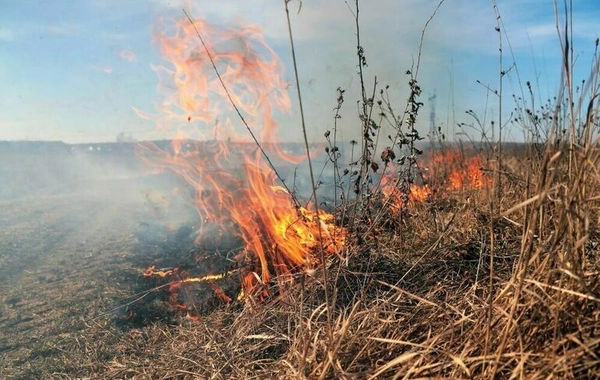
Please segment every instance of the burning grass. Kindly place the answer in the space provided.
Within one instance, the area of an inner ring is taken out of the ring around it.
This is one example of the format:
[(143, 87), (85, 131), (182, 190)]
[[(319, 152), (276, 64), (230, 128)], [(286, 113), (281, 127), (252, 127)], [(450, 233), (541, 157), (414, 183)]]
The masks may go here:
[[(244, 302), (221, 303), (197, 321), (182, 320), (174, 325), (159, 323), (131, 329), (119, 338), (113, 347), (113, 359), (102, 364), (97, 371), (105, 378), (272, 378), (291, 379), (314, 378), (491, 378), (494, 371), (497, 378), (591, 378), (600, 370), (598, 329), (600, 325), (599, 293), (600, 253), (600, 236), (592, 232), (584, 244), (585, 256), (580, 264), (574, 261), (571, 236), (554, 241), (557, 232), (570, 226), (552, 222), (568, 211), (557, 198), (549, 197), (530, 211), (520, 209), (506, 217), (489, 214), (488, 191), (470, 189), (413, 205), (412, 213), (394, 230), (381, 230), (373, 240), (349, 245), (345, 261), (331, 255), (326, 263), (328, 276), (325, 280), (319, 271), (296, 274), (297, 285), (266, 299), (249, 295)], [(507, 210), (517, 204), (529, 186), (538, 187), (544, 184), (516, 180), (527, 174), (514, 172), (512, 180), (505, 181), (499, 208)], [(541, 208), (547, 210), (541, 217), (551, 222), (544, 223), (528, 249), (529, 236), (522, 233), (527, 214)], [(564, 162), (554, 162), (553, 170), (565, 169)], [(328, 314), (325, 296), (326, 288), (331, 292)]]
[[(489, 214), (488, 195), (485, 191), (463, 190), (447, 198), (414, 205), (413, 216), (404, 220), (402, 228), (380, 232), (376, 238), (358, 245), (350, 245), (346, 262), (332, 255), (327, 262), (328, 279), (321, 278), (320, 272), (299, 273), (298, 285), (265, 302), (251, 297), (237, 307), (223, 305), (197, 323), (172, 327), (156, 325), (143, 329), (142, 338), (127, 339), (120, 344), (136, 346), (132, 353), (122, 356), (118, 366), (106, 366), (110, 378), (137, 378), (178, 376), (182, 378), (346, 378), (537, 378), (592, 378), (600, 369), (598, 329), (600, 325), (599, 291), (600, 257), (598, 235), (593, 232), (578, 249), (585, 249), (585, 256), (576, 263), (570, 235), (557, 240), (555, 235), (570, 225), (553, 222), (569, 212), (557, 198), (549, 197), (529, 211), (521, 209), (506, 217)], [(513, 180), (504, 182), (504, 194), (498, 207), (509, 210), (531, 186), (538, 187), (545, 184)], [(548, 221), (535, 237), (522, 234), (527, 212), (546, 209), (540, 217)], [(164, 348), (143, 371), (130, 369), (145, 356), (142, 348), (158, 338)], [(333, 293), (328, 307), (324, 295), (327, 288)], [(554, 171), (565, 164), (554, 162)], [(526, 173), (512, 173), (516, 178)]]
[[(327, 213), (316, 204), (302, 206), (275, 169), (249, 125), (258, 125), (262, 138), (276, 139), (277, 127), (273, 112), (287, 112), (291, 107), (278, 58), (253, 26), (234, 31), (191, 20), (178, 23), (175, 35), (157, 38), (171, 67), (154, 67), (161, 77), (160, 90), (177, 89), (165, 97), (157, 123), (159, 129), (173, 129), (175, 138), (169, 148), (153, 143), (139, 144), (138, 154), (147, 164), (176, 173), (190, 188), (199, 223), (191, 234), (186, 230), (190, 246), (173, 249), (164, 244), (153, 244), (155, 264), (137, 269), (147, 288), (110, 319), (106, 314), (82, 321), (74, 349), (61, 345), (63, 365), (53, 360), (54, 375), (70, 379), (70, 374), (106, 379), (228, 378), (337, 379), (434, 378), (587, 379), (600, 374), (600, 235), (598, 231), (600, 179), (595, 100), (591, 95), (587, 119), (580, 123), (576, 141), (574, 112), (571, 117), (569, 144), (555, 140), (559, 133), (556, 129), (544, 146), (524, 144), (516, 154), (502, 154), (501, 140), (492, 151), (474, 152), (450, 147), (419, 158), (418, 132), (415, 128), (421, 90), (411, 72), (409, 101), (403, 117), (395, 116), (382, 90), (378, 103), (363, 93), (359, 109), (363, 137), (360, 158), (340, 175), (337, 145), (326, 150), (335, 166), (343, 201)], [(228, 115), (237, 113), (259, 149), (230, 149), (240, 143), (218, 139), (200, 148), (188, 139), (204, 137), (205, 127), (220, 115), (225, 117), (214, 133), (239, 137), (238, 125)], [(380, 118), (398, 128), (393, 148), (385, 148), (378, 164), (374, 139), (381, 128), (370, 116), (376, 103), (381, 107)], [(295, 163), (302, 159), (275, 149), (280, 160)], [(407, 161), (395, 160), (395, 148), (408, 149)], [(361, 47), (358, 53), (361, 82), (365, 58)], [(14, 308), (21, 298), (9, 297), (4, 302)]]
[[(370, 118), (375, 102), (364, 94), (359, 111), (364, 135), (359, 160), (337, 178), (351, 181), (339, 191), (354, 190), (332, 214), (300, 206), (270, 165), (263, 158), (264, 151), (244, 155), (241, 178), (226, 170), (232, 153), (221, 143), (211, 162), (196, 152), (185, 152), (177, 145), (170, 151), (162, 150), (150, 160), (177, 173), (195, 188), (197, 213), (225, 226), (232, 223), (243, 247), (235, 258), (240, 267), (199, 276), (182, 275), (180, 269), (150, 270), (145, 274), (169, 279), (172, 305), (190, 312), (190, 304), (181, 304), (181, 289), (195, 283), (206, 283), (223, 305), (176, 327), (152, 326), (143, 330), (169, 347), (147, 366), (131, 371), (128, 363), (137, 364), (144, 353), (136, 352), (105, 370), (111, 377), (252, 378), (326, 379), (433, 378), (588, 378), (600, 372), (599, 260), (594, 221), (598, 214), (595, 194), (600, 188), (594, 169), (600, 157), (590, 140), (569, 147), (549, 141), (542, 155), (530, 155), (527, 166), (510, 167), (505, 164), (516, 158), (484, 151), (480, 154), (453, 148), (430, 152), (420, 163), (419, 135), (414, 126), (420, 106), (421, 89), (410, 71), (410, 97), (403, 117), (396, 116), (381, 91), (380, 117), (398, 128), (393, 148), (384, 148), (381, 164), (374, 159), (380, 125)], [(289, 100), (282, 89), (278, 61), (253, 29), (240, 34), (220, 31), (201, 21), (195, 30), (191, 25), (180, 24), (178, 37), (163, 39), (163, 49), (172, 62), (177, 94), (166, 101), (168, 120), (178, 125), (215, 114), (227, 107), (244, 110), (268, 133), (277, 133), (272, 111), (289, 109)], [(241, 294), (227, 294), (216, 281), (241, 272)], [(225, 53), (214, 46), (233, 37), (245, 41), (241, 54)], [(230, 77), (233, 97), (220, 79), (219, 71)], [(222, 99), (215, 101), (208, 93), (207, 77)], [(326, 151), (336, 165), (339, 152), (334, 144)], [(256, 45), (270, 53), (264, 62), (252, 47)], [(395, 161), (395, 146), (409, 154)], [(204, 48), (207, 57), (198, 57), (196, 50)], [(365, 63), (359, 49), (359, 68)], [(234, 94), (243, 88), (244, 96)]]

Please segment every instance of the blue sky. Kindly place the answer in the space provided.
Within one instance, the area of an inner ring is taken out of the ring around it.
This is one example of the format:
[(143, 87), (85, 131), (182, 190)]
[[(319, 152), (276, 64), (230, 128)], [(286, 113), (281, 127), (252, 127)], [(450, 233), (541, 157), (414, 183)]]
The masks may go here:
[[(66, 142), (112, 141), (122, 132), (139, 140), (165, 137), (156, 132), (153, 123), (138, 117), (133, 108), (155, 113), (163, 97), (156, 91), (158, 80), (150, 65), (166, 65), (154, 40), (159, 21), (168, 24), (183, 16), (183, 7), (196, 17), (230, 27), (248, 23), (260, 25), (267, 40), (285, 64), (287, 81), (293, 82), (283, 1), (263, 0), (204, 0), (188, 2), (173, 0), (1, 0), (0, 8), (0, 140), (62, 140)], [(419, 127), (425, 134), (429, 127), (428, 97), (435, 92), (437, 123), (446, 126), (454, 117), (457, 122), (470, 122), (463, 112), (470, 108), (487, 120), (498, 115), (496, 102), (476, 80), (498, 88), (498, 40), (493, 9), (489, 0), (446, 0), (426, 32), (419, 78), (426, 106), (420, 116)], [(337, 86), (347, 89), (341, 133), (343, 139), (349, 140), (357, 136), (356, 101), (357, 82), (353, 17), (343, 0), (304, 0), (299, 14), (293, 13), (292, 20), (296, 38), (300, 75), (311, 139), (320, 140), (324, 131), (332, 126)], [(369, 66), (365, 74), (369, 84), (375, 75), (382, 86), (388, 84), (398, 109), (404, 106), (407, 88), (405, 72), (416, 58), (421, 31), (439, 0), (363, 0), (361, 12), (363, 44)], [(510, 66), (514, 56), (522, 84), (529, 79), (537, 87), (542, 101), (554, 95), (560, 78), (560, 56), (552, 0), (497, 0), (507, 36), (505, 40), (505, 69)], [(594, 52), (594, 40), (600, 36), (600, 2), (596, 0), (574, 0), (574, 31), (578, 81), (586, 78)], [(300, 136), (297, 111), (279, 117), (283, 138), (297, 140)], [(516, 69), (512, 70), (505, 83), (507, 108), (513, 108), (509, 94), (520, 92)], [(513, 138), (519, 139), (520, 131), (512, 130)]]

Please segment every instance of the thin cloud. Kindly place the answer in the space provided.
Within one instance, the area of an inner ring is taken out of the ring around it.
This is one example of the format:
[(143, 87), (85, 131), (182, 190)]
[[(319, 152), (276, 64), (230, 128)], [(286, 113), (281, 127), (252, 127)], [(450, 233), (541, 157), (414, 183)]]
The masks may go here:
[(100, 71), (107, 74), (112, 74), (113, 70), (114, 69), (110, 66), (104, 65), (106, 66), (93, 66), (92, 68), (93, 70)]
[(10, 20), (5, 22), (4, 26), (0, 26), (0, 41), (9, 41), (30, 39), (40, 36), (63, 37), (78, 37), (86, 28), (80, 24), (66, 22), (62, 23), (50, 23), (22, 22), (20, 23), (15, 20)]
[(129, 62), (133, 62), (136, 60), (136, 56), (135, 53), (129, 50), (123, 49), (118, 54), (119, 57), (124, 60)]
[(552, 23), (543, 23), (545, 24), (532, 25), (526, 28), (528, 35), (533, 39), (542, 39), (557, 38), (557, 32), (556, 25)]
[(67, 36), (77, 36), (82, 28), (78, 25), (70, 23), (64, 23), (62, 24), (56, 24), (44, 25), (42, 28), (46, 33), (54, 35)]
[(5, 28), (0, 28), (0, 40), (3, 41), (10, 42), (14, 41), (14, 34), (12, 31), (12, 30)]

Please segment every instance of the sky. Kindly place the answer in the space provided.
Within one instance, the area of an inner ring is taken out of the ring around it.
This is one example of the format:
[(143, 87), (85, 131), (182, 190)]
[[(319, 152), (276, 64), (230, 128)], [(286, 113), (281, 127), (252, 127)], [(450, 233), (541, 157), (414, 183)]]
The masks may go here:
[[(298, 141), (301, 136), (288, 32), (283, 0), (199, 0), (191, 2), (172, 0), (0, 0), (0, 140), (61, 140), (68, 143), (115, 141), (119, 135), (139, 140), (173, 137), (157, 130), (154, 121), (139, 117), (139, 110), (156, 115), (165, 96), (158, 91), (158, 77), (152, 66), (168, 66), (156, 41), (157, 31), (184, 17), (183, 8), (194, 17), (230, 29), (251, 24), (261, 28), (265, 39), (286, 67), (285, 76), (293, 103), (291, 112), (278, 116), (282, 139)], [(430, 128), (430, 112), (435, 108), (435, 124), (448, 134), (458, 133), (455, 123), (474, 121), (464, 111), (473, 110), (487, 126), (498, 114), (498, 99), (485, 88), (497, 89), (499, 84), (499, 42), (494, 11), (491, 0), (445, 0), (425, 31), (420, 65), (417, 79), (423, 91), (421, 99), (425, 104), (418, 119), (418, 129), (425, 135)], [(340, 139), (356, 139), (359, 123), (357, 117), (358, 84), (353, 2), (341, 0), (303, 0), (290, 3), (300, 80), (310, 140), (320, 141), (325, 131), (332, 128), (338, 87), (347, 90), (340, 125)], [(504, 81), (506, 110), (513, 107), (510, 94), (521, 94), (523, 83), (531, 80), (540, 103), (556, 94), (560, 81), (560, 46), (558, 41), (553, 0), (496, 0), (502, 24), (503, 66), (509, 72)], [(408, 89), (406, 71), (414, 66), (424, 25), (438, 6), (439, 0), (362, 0), (360, 10), (361, 37), (368, 65), (364, 76), (370, 89), (376, 76), (380, 88), (388, 84), (390, 95), (398, 112), (404, 108)], [(600, 0), (574, 0), (574, 51), (577, 61), (576, 80), (587, 79), (597, 39), (600, 35)], [(522, 137), (522, 132), (516, 129), (507, 131), (516, 140)], [(477, 135), (476, 130), (466, 130), (467, 134)]]

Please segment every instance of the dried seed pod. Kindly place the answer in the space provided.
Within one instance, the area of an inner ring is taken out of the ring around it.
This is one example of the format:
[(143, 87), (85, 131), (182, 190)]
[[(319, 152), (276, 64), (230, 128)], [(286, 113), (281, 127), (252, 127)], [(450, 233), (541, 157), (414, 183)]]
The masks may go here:
[(379, 163), (378, 165), (375, 161), (371, 162), (371, 166), (370, 164), (372, 170), (374, 171), (372, 172), (377, 172), (377, 171), (379, 168)]
[(381, 154), (381, 158), (383, 162), (387, 163), (393, 161), (395, 158), (396, 157), (394, 152), (390, 147), (386, 147), (382, 152)]

